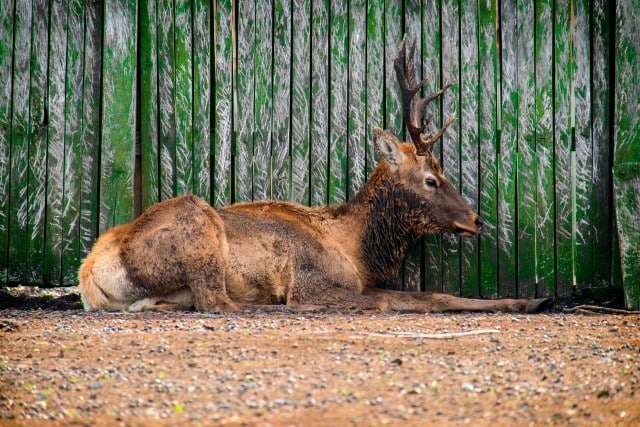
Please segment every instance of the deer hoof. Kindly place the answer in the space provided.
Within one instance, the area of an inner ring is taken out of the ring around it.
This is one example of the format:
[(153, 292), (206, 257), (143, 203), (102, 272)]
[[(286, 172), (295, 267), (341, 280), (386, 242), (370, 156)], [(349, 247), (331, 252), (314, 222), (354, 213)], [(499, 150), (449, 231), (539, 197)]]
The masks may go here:
[(526, 313), (538, 313), (547, 310), (553, 306), (554, 298), (540, 298), (538, 299), (533, 299), (529, 301), (526, 307)]

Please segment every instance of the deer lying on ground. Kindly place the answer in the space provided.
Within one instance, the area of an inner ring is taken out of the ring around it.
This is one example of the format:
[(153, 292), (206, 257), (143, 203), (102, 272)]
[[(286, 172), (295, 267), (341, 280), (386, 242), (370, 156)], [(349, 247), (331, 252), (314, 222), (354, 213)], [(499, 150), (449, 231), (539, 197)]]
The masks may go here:
[(447, 87), (425, 98), (418, 96), (422, 83), (416, 82), (412, 48), (407, 62), (404, 40), (394, 65), (403, 95), (403, 115), (413, 143), (402, 143), (390, 132), (377, 128), (372, 132), (380, 162), (360, 191), (345, 204), (311, 208), (292, 203), (275, 201), (244, 203), (217, 209), (196, 196), (184, 196), (157, 203), (131, 223), (113, 228), (99, 238), (79, 270), (81, 297), (86, 310), (192, 309), (210, 311), (234, 311), (246, 307), (281, 305), (367, 310), (394, 310), (424, 312), (451, 311), (507, 311), (534, 312), (546, 307), (550, 299), (512, 299), (492, 300), (466, 299), (443, 294), (385, 290), (378, 287), (396, 275), (409, 242), (425, 234), (451, 232), (467, 237), (478, 234), (483, 226), (480, 218), (445, 177), (438, 161), (431, 152), (433, 146), (453, 120), (452, 115), (436, 134), (425, 134), (422, 118), (426, 104), (443, 93)]

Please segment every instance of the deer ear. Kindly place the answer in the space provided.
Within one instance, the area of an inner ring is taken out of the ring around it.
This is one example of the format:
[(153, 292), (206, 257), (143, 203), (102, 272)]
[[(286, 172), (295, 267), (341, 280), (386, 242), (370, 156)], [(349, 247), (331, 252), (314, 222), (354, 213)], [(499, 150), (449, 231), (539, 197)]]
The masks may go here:
[(377, 154), (390, 165), (391, 169), (395, 171), (404, 160), (404, 155), (398, 145), (399, 141), (396, 136), (389, 132), (377, 127), (374, 127), (373, 132), (373, 136)]

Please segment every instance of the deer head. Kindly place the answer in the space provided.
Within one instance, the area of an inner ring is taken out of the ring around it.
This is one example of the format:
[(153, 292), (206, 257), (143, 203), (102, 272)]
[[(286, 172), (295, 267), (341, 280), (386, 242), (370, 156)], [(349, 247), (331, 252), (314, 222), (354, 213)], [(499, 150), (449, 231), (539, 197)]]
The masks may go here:
[(417, 234), (428, 234), (442, 232), (453, 232), (466, 237), (478, 234), (483, 225), (481, 219), (451, 183), (444, 175), (438, 160), (432, 153), (433, 145), (442, 135), (455, 118), (455, 114), (451, 115), (436, 133), (425, 133), (426, 124), (423, 120), (425, 106), (434, 99), (443, 94), (452, 84), (447, 84), (444, 88), (423, 98), (419, 95), (423, 82), (417, 83), (414, 62), (415, 41), (412, 45), (407, 62), (406, 37), (400, 46), (398, 55), (394, 61), (394, 66), (402, 93), (403, 117), (413, 143), (401, 143), (395, 135), (379, 128), (373, 129), (377, 152), (388, 166), (388, 172), (396, 184), (395, 195), (396, 200), (402, 200), (405, 220), (412, 231)]

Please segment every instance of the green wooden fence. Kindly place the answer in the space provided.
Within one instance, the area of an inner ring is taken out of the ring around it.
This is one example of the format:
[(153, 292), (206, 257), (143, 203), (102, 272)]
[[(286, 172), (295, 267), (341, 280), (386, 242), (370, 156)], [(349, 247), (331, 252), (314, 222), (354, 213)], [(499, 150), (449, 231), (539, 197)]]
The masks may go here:
[(434, 128), (453, 110), (458, 118), (435, 148), (448, 176), (481, 214), (487, 227), (480, 238), (468, 240), (446, 235), (427, 238), (415, 243), (393, 287), (487, 297), (571, 296), (575, 289), (624, 284), (629, 308), (640, 305), (640, 227), (633, 216), (639, 214), (640, 108), (640, 0), (517, 0), (256, 1), (92, 1), (0, 0), (0, 284), (74, 285), (79, 264), (99, 233), (132, 217), (157, 201), (185, 193), (197, 193), (216, 205), (267, 198), (292, 200), (313, 205), (345, 201), (358, 190), (375, 164), (370, 132), (376, 124), (403, 135), (399, 97), (392, 62), (404, 32), (418, 38), (419, 69), (430, 92), (448, 82), (456, 83), (440, 102), (430, 106), (426, 115)]

